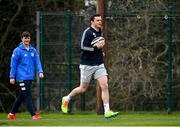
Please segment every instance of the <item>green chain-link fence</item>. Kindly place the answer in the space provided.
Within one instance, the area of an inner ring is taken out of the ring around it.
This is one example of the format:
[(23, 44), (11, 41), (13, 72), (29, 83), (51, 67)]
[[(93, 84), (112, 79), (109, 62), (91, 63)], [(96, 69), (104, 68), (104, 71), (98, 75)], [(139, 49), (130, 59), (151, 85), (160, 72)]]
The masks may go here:
[(50, 110), (54, 109), (59, 110), (60, 103), (61, 101), (61, 97), (67, 94), (74, 86), (79, 84), (79, 68), (78, 70), (79, 62), (79, 50), (80, 52), (79, 45), (80, 35), (84, 25), (83, 18), (84, 17), (73, 14), (69, 11), (62, 13), (54, 13), (38, 12), (37, 15), (39, 27), (38, 31), (37, 38), (39, 38), (39, 45), (38, 45), (45, 74), (45, 79), (40, 81), (39, 92), (39, 101), (41, 109), (46, 109)]
[(106, 0), (106, 9), (107, 33), (109, 56), (108, 57), (109, 62), (110, 84), (111, 89), (120, 92), (113, 93), (112, 101), (115, 102), (114, 105), (117, 109), (136, 110), (168, 110), (169, 113), (174, 107), (174, 110), (179, 110), (180, 102), (179, 94), (180, 90), (179, 77), (179, 60), (180, 52), (179, 54), (180, 43), (179, 32), (180, 24), (179, 26), (180, 13), (179, 2), (165, 1), (154, 1), (148, 0), (142, 1), (138, 0), (134, 1), (130, 0), (130, 1)]

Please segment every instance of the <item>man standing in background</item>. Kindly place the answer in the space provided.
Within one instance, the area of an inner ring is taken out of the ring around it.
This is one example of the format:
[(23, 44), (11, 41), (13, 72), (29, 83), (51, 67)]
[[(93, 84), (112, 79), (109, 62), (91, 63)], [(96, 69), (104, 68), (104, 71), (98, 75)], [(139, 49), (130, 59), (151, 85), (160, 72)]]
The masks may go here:
[(10, 68), (11, 66), (10, 75), (10, 83), (13, 84), (17, 83), (18, 86), (20, 90), (18, 95), (14, 103), (11, 111), (8, 115), (7, 118), (12, 120), (16, 119), (16, 115), (15, 114), (17, 111), (22, 102), (25, 101), (26, 105), (27, 108), (31, 115), (33, 120), (38, 120), (41, 118), (39, 114), (36, 114), (34, 109), (33, 106), (32, 99), (32, 95), (31, 91), (32, 81), (34, 80), (35, 74), (35, 69), (38, 73), (40, 78), (43, 78), (44, 76), (40, 60), (39, 56), (35, 48), (30, 45), (30, 33), (26, 31), (24, 32), (23, 32), (21, 36), (22, 42), (21, 41), (17, 48), (14, 49), (11, 59)]

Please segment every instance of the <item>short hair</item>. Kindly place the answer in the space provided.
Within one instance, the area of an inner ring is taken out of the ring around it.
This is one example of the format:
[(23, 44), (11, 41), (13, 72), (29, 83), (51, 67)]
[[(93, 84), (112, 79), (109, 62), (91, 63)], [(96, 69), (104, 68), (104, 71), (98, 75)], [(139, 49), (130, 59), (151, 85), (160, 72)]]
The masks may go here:
[(21, 34), (21, 38), (26, 37), (30, 37), (30, 33), (28, 31), (25, 31)]
[(90, 17), (90, 21), (94, 21), (95, 16), (96, 17), (100, 17), (102, 15), (98, 14), (96, 14)]

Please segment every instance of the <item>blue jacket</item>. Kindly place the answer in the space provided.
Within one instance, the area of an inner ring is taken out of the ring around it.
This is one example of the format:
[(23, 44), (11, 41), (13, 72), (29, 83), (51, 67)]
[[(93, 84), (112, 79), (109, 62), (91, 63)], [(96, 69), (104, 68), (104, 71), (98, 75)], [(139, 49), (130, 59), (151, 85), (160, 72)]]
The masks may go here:
[(30, 45), (28, 51), (24, 46), (22, 42), (18, 45), (18, 47), (14, 49), (11, 59), (10, 68), (11, 66), (10, 73), (10, 79), (16, 79), (17, 81), (24, 80), (34, 80), (35, 74), (35, 68), (38, 73), (43, 73), (43, 72), (39, 56), (35, 48)]

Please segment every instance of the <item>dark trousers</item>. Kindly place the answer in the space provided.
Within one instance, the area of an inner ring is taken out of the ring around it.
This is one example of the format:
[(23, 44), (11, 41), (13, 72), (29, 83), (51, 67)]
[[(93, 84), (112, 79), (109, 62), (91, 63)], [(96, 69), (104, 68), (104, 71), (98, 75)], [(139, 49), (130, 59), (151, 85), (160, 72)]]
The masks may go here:
[(19, 93), (13, 105), (11, 112), (13, 114), (15, 114), (17, 111), (22, 102), (25, 101), (26, 106), (28, 110), (32, 116), (35, 115), (35, 111), (33, 107), (32, 98), (31, 89), (32, 81), (30, 80), (23, 80), (25, 81), (20, 81), (17, 83), (19, 87), (20, 91), (19, 89)]

